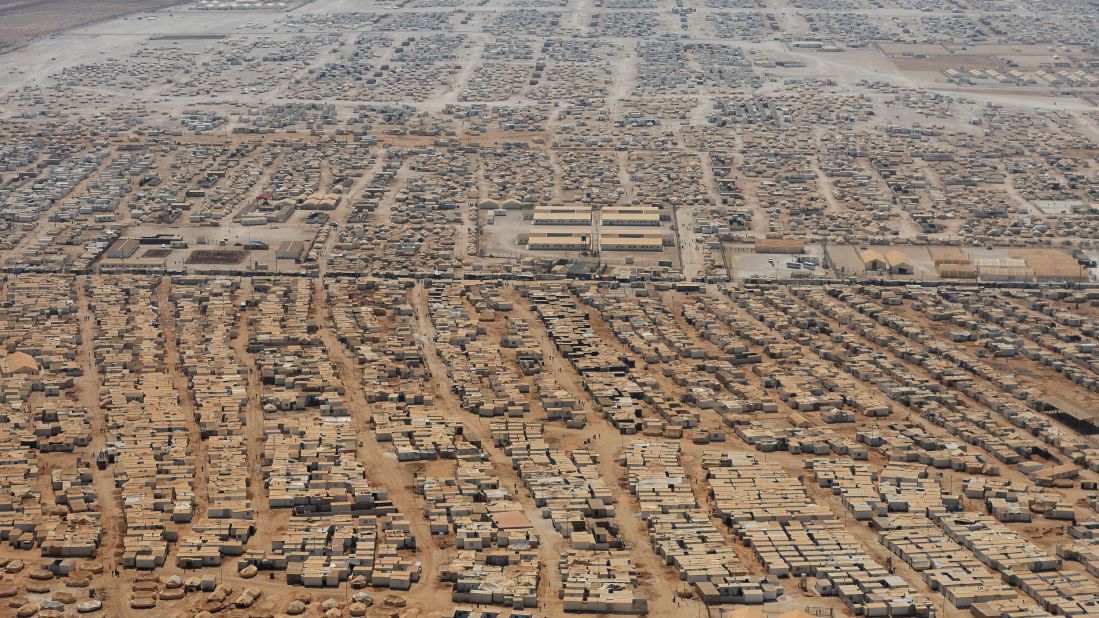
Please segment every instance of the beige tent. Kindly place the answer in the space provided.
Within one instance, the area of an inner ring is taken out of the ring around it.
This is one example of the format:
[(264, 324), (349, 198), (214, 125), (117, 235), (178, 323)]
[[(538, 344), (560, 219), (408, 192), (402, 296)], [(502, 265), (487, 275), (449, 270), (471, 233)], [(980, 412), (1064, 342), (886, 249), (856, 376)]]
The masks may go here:
[(36, 375), (39, 371), (39, 366), (36, 360), (28, 354), (17, 351), (0, 359), (0, 374), (6, 377), (17, 375)]
[(885, 271), (889, 268), (888, 263), (883, 255), (878, 251), (874, 249), (867, 249), (859, 252), (859, 256), (864, 265), (864, 270), (869, 271)]
[(914, 269), (908, 257), (901, 251), (894, 249), (886, 253), (884, 257), (889, 267), (889, 272), (893, 274), (901, 274), (908, 275), (913, 274)]

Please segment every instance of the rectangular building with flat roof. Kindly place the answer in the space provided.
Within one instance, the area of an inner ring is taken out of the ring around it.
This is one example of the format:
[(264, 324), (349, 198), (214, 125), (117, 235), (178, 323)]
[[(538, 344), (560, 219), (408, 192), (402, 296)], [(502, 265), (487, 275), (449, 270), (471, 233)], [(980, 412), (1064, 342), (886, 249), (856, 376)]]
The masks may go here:
[(659, 209), (651, 207), (636, 207), (634, 208), (606, 208), (601, 211), (601, 221), (604, 225), (613, 226), (660, 226), (661, 218)]
[(533, 225), (590, 225), (592, 221), (592, 213), (591, 208), (582, 206), (544, 206), (535, 208), (533, 212)]

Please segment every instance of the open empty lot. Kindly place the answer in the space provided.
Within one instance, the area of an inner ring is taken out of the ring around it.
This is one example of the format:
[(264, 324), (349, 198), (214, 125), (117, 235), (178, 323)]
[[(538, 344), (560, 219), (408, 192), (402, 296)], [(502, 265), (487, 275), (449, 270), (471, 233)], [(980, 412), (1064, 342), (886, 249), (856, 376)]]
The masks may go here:
[(171, 6), (179, 2), (148, 0), (106, 0), (102, 1), (68, 0), (13, 0), (0, 3), (0, 50), (17, 45), (27, 40), (47, 34), (128, 14)]

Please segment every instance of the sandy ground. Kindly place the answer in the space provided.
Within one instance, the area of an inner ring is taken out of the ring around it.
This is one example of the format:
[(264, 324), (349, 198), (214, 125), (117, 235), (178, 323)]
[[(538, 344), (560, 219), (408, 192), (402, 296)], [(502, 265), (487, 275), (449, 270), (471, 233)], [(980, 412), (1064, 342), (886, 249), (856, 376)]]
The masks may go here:
[[(0, 99), (24, 88), (46, 85), (61, 70), (114, 57), (123, 58), (142, 49), (182, 49), (195, 53), (200, 62), (212, 57), (209, 47), (222, 38), (162, 41), (185, 34), (221, 37), (233, 43), (267, 40), (286, 41), (300, 34), (310, 37), (325, 36), (329, 30), (286, 27), (286, 18), (308, 13), (379, 11), (392, 15), (449, 10), (445, 8), (417, 6), (417, 2), (388, 3), (363, 0), (317, 0), (290, 11), (230, 11), (215, 13), (187, 10), (164, 10), (176, 3), (166, 0), (124, 0), (120, 2), (63, 0), (0, 0), (0, 67), (7, 71), (0, 83)], [(928, 119), (914, 110), (884, 105), (890, 94), (862, 89), (859, 82), (885, 80), (901, 87), (965, 97), (973, 102), (968, 112), (932, 121), (946, 129), (978, 137), (984, 129), (968, 124), (972, 115), (988, 102), (1023, 109), (1057, 109), (1070, 113), (1086, 134), (1099, 139), (1099, 129), (1080, 112), (1094, 112), (1096, 104), (1084, 97), (1064, 97), (1046, 88), (963, 87), (945, 83), (940, 70), (956, 64), (994, 64), (1007, 53), (1031, 63), (1041, 62), (1041, 50), (1028, 48), (1016, 53), (1006, 47), (984, 46), (956, 52), (939, 45), (913, 46), (887, 45), (825, 53), (796, 49), (778, 39), (750, 43), (736, 40), (735, 44), (765, 60), (784, 59), (805, 62), (804, 68), (767, 69), (776, 78), (758, 90), (762, 94), (785, 92), (783, 81), (826, 78), (835, 82), (838, 92), (864, 92), (878, 114), (859, 129), (880, 129), (887, 123), (926, 123)], [(408, 593), (397, 593), (410, 606), (403, 616), (434, 616), (452, 604), (450, 583), (440, 581), (440, 574), (456, 553), (445, 537), (432, 537), (423, 513), (424, 503), (414, 490), (416, 475), (448, 476), (456, 469), (453, 461), (434, 461), (399, 465), (389, 445), (379, 443), (371, 429), (362, 371), (353, 353), (341, 342), (331, 319), (334, 302), (325, 285), (327, 262), (323, 259), (311, 284), (312, 303), (308, 323), (315, 327), (346, 390), (351, 419), (360, 441), (355, 453), (372, 483), (387, 490), (397, 509), (411, 521), (418, 545), (415, 557), (422, 563), (423, 577)], [(640, 517), (637, 501), (629, 494), (619, 456), (631, 442), (649, 439), (638, 436), (623, 436), (594, 411), (595, 405), (578, 375), (550, 341), (544, 325), (517, 291), (507, 287), (502, 294), (514, 305), (508, 316), (523, 318), (542, 349), (546, 374), (552, 376), (590, 412), (586, 428), (570, 429), (559, 423), (544, 421), (545, 438), (553, 446), (566, 451), (586, 448), (599, 455), (598, 472), (615, 491), (615, 507), (629, 556), (640, 573), (640, 589), (649, 602), (650, 616), (718, 615), (717, 608), (707, 608), (694, 599), (685, 607), (672, 603), (672, 594), (679, 582), (676, 572), (652, 551), (647, 529)], [(489, 420), (464, 412), (435, 345), (436, 332), (430, 316), (425, 285), (421, 282), (408, 290), (408, 301), (414, 312), (416, 331), (432, 381), (437, 410), (450, 420), (462, 421), (466, 435), (482, 444), (502, 485), (513, 490), (543, 540), (538, 553), (542, 569), (537, 613), (547, 616), (563, 615), (557, 557), (566, 549), (564, 541), (539, 513), (503, 450), (492, 445)], [(177, 97), (167, 96), (168, 79), (179, 80), (186, 71), (175, 72), (140, 95), (87, 86), (80, 94), (97, 93), (107, 103), (89, 102), (71, 111), (77, 116), (99, 114), (99, 105), (115, 105), (139, 98), (154, 122), (174, 126), (183, 110), (197, 108), (223, 111), (232, 117), (230, 127), (240, 122), (241, 110), (279, 103), (309, 103), (313, 100), (295, 98), (285, 86), (297, 79), (305, 79), (326, 62), (346, 59), (350, 45), (361, 32), (348, 29), (335, 38), (345, 47), (327, 46), (308, 62), (288, 72), (283, 83), (269, 92), (204, 93)], [(179, 225), (134, 225), (127, 231), (132, 235), (172, 231), (195, 243), (200, 235), (233, 243), (261, 236), (273, 246), (279, 240), (311, 240), (317, 228), (304, 225), (299, 212), (285, 225), (255, 229), (240, 224), (239, 217), (268, 185), (283, 162), (279, 160), (263, 172), (219, 226), (207, 228)], [(264, 388), (254, 371), (249, 371), (244, 431), (248, 451), (249, 497), (256, 511), (257, 529), (248, 544), (249, 549), (266, 548), (286, 528), (290, 515), (287, 509), (269, 509), (261, 471), (264, 417), (258, 400)], [(454, 28), (452, 32), (469, 36), (468, 44), (458, 49), (453, 68), (438, 85), (438, 97), (405, 102), (418, 112), (438, 113), (448, 104), (457, 103), (483, 59), (483, 43), (491, 38), (482, 31), (482, 25), (501, 11), (516, 8), (507, 0), (490, 1), (457, 9), (475, 16), (472, 22)], [(454, 234), (456, 256), (467, 263), (501, 263), (519, 256), (575, 258), (575, 252), (536, 252), (517, 249), (514, 238), (531, 230), (519, 212), (510, 212), (485, 229), (487, 233), (477, 240), (471, 230), (475, 217), (485, 217), (463, 206)], [(565, 121), (550, 112), (543, 129), (521, 134), (492, 130), (475, 134), (469, 121), (448, 120), (464, 145), (496, 146), (511, 141), (546, 150), (553, 173), (552, 191), (555, 201), (564, 201), (566, 178), (560, 158), (568, 149), (551, 145), (574, 120)], [(72, 397), (88, 409), (94, 437), (89, 452), (104, 448), (107, 431), (98, 399), (100, 377), (96, 371), (93, 353), (95, 328), (82, 278), (77, 278), (75, 296), (82, 333), (76, 354), (84, 373), (76, 379)], [(638, 39), (602, 37), (610, 81), (602, 104), (614, 118), (626, 111), (625, 101), (638, 96)], [(102, 545), (94, 561), (110, 570), (120, 562), (124, 527), (121, 499), (110, 470), (93, 471), (93, 486), (104, 522)], [(659, 228), (670, 234), (673, 224), (679, 247), (667, 247), (663, 252), (634, 256), (637, 266), (670, 258), (689, 278), (703, 273), (704, 253), (692, 228), (696, 217), (691, 208), (673, 209), (673, 220)], [(415, 151), (435, 145), (435, 136), (385, 135), (371, 150), (376, 163), (352, 183), (339, 207), (330, 213), (332, 222), (341, 226), (347, 222), (354, 202), (382, 171), (386, 148), (397, 147)], [(165, 368), (187, 414), (193, 412), (194, 403), (178, 353), (176, 338), (178, 330), (169, 298), (172, 283), (164, 278), (157, 289), (159, 324), (165, 338)], [(258, 587), (264, 594), (255, 612), (282, 613), (289, 599), (302, 591), (286, 586), (284, 573), (269, 578), (267, 572), (247, 581), (236, 574), (233, 559), (225, 559), (221, 568), (204, 570), (238, 591), (246, 587)], [(1090, 409), (1099, 404), (1099, 397), (1065, 380), (1061, 374), (1020, 359), (995, 360), (995, 365), (1013, 373), (1026, 385), (1053, 389)], [(686, 438), (677, 441), (682, 450), (682, 464), (689, 474), (695, 499), (704, 510), (712, 507), (701, 463), (705, 453), (726, 450), (757, 452), (729, 431), (726, 443), (699, 445)], [(764, 608), (769, 614), (807, 608), (843, 615), (851, 613), (837, 599), (819, 597), (811, 591), (799, 591), (796, 580), (784, 580), (785, 595)], [(757, 207), (751, 230), (744, 232), (746, 238), (765, 235), (768, 216), (760, 211), (756, 193), (764, 179), (749, 179), (739, 170), (743, 163), (740, 148), (749, 129), (740, 126), (729, 139), (737, 148), (732, 174), (751, 207)], [(135, 615), (127, 606), (132, 582), (144, 575), (126, 570), (119, 575), (96, 578), (105, 607), (104, 615), (121, 616)], [(390, 223), (402, 207), (397, 195), (418, 172), (411, 169), (411, 157), (402, 158), (389, 189), (369, 222), (375, 226)], [(607, 15), (609, 11), (593, 0), (570, 0), (562, 7), (562, 28), (574, 28), (580, 41), (595, 35), (590, 25), (593, 14)], [(916, 411), (899, 406), (893, 417), (879, 422), (860, 417), (854, 423), (828, 427), (851, 439), (861, 428), (906, 418), (914, 420), (933, 436), (954, 439), (946, 429), (919, 421)], [(1037, 519), (1032, 524), (1011, 526), (1050, 552), (1064, 542), (1063, 523)], [(205, 442), (199, 438), (197, 426), (189, 433), (197, 465), (194, 483), (197, 492), (195, 522), (201, 519), (208, 503), (204, 490), (208, 474)], [(250, 370), (256, 368), (256, 356), (247, 350), (256, 308), (245, 308), (239, 313), (231, 352)], [(776, 13), (785, 34), (807, 35), (805, 15), (829, 9), (794, 10), (786, 0), (769, 0), (766, 10)], [(628, 169), (630, 151), (615, 151), (602, 143), (599, 147), (617, 162), (616, 178), (624, 191), (620, 203), (646, 198)], [(722, 352), (699, 335), (676, 310), (693, 297), (668, 291), (656, 295), (673, 310), (677, 327), (699, 346), (718, 357)], [(707, 128), (707, 118), (719, 97), (703, 88), (696, 92), (697, 104), (689, 113), (689, 122), (669, 128), (676, 137), (686, 128)], [(819, 156), (813, 158), (809, 166), (831, 214), (850, 213), (850, 207), (832, 196), (833, 180), (824, 173)], [(59, 233), (65, 226), (48, 220), (64, 204), (57, 204), (44, 211), (38, 227), (8, 254), (18, 254), (45, 237)], [(935, 601), (942, 615), (952, 618), (968, 614), (943, 603), (942, 596), (928, 589), (922, 578), (899, 560), (894, 560), (902, 577)], [(869, 527), (851, 521), (849, 528), (867, 554), (883, 563), (891, 556)], [(713, 201), (719, 199), (712, 161), (703, 148), (682, 147), (683, 156), (701, 160), (702, 183)], [(766, 263), (767, 256), (731, 254), (730, 243), (718, 260), (729, 257), (728, 268), (754, 272), (779, 271)], [(715, 519), (714, 523), (728, 545), (735, 548), (743, 563), (756, 575), (764, 571), (751, 549), (738, 542), (727, 527)], [(203, 595), (193, 595), (179, 602), (162, 602), (157, 614), (192, 616), (205, 603)], [(507, 330), (502, 315), (496, 321), (483, 323), (486, 339), (502, 348), (504, 362), (516, 368), (515, 352), (499, 345)], [(804, 475), (806, 457), (785, 453), (773, 453), (762, 457), (769, 463), (777, 463), (793, 477)], [(846, 519), (846, 511), (839, 497), (804, 480), (808, 496)], [(906, 305), (894, 309), (940, 339), (945, 339), (950, 327), (932, 322)], [(590, 311), (594, 333), (624, 355), (628, 353), (596, 309)], [(661, 391), (673, 398), (683, 398), (685, 390), (661, 372), (661, 366), (640, 364), (654, 375)], [(216, 140), (237, 146), (247, 138), (224, 131), (224, 135), (178, 135), (176, 142), (206, 143)], [(759, 421), (787, 428), (792, 410), (783, 406), (778, 414), (746, 414), (743, 420)], [(44, 465), (38, 484), (48, 483), (48, 470), (71, 462), (72, 456), (50, 453), (38, 457)], [(344, 599), (354, 593), (346, 583), (339, 588), (307, 591), (317, 602), (326, 598)], [(359, 106), (385, 102), (347, 98), (332, 101), (342, 119)], [(1080, 514), (1092, 514), (1086, 503), (1087, 492), (1076, 488), (1063, 490), (1063, 495), (1076, 504)], [(679, 34), (669, 5), (661, 4), (658, 20), (664, 30)], [(724, 419), (713, 410), (701, 410), (702, 428), (724, 428)], [(927, 373), (888, 349), (879, 352), (921, 378)], [(78, 185), (74, 193), (80, 194), (99, 179), (103, 168), (112, 161), (108, 157), (90, 177)], [(881, 11), (881, 19), (918, 17), (923, 12), (891, 9)], [(314, 139), (304, 129), (292, 135), (280, 132), (260, 140), (288, 139), (304, 141)], [(685, 2), (699, 13), (691, 15), (692, 24), (714, 10), (703, 2)], [(0, 559), (17, 557), (26, 559), (32, 554), (0, 544)], [(702, 31), (686, 33), (692, 42), (729, 43), (727, 39), (710, 38)], [(477, 243), (496, 260), (470, 259), (466, 252)], [(858, 337), (854, 330), (832, 319), (820, 319), (834, 331)], [(817, 146), (834, 127), (816, 126), (810, 133)], [(163, 156), (157, 160), (156, 170), (169, 177), (174, 163)], [(1004, 478), (1023, 481), (1026, 477), (1012, 466), (1002, 466)], [(527, 420), (545, 421), (544, 409), (535, 401)], [(939, 185), (936, 172), (923, 160), (913, 164)], [(870, 463), (878, 469), (887, 463), (880, 450), (871, 450)], [(409, 36), (423, 36), (423, 32), (388, 32), (398, 45)], [(321, 166), (321, 185), (329, 185), (333, 179), (330, 163)], [(4, 116), (24, 111), (10, 100), (0, 104)], [(254, 283), (245, 276), (238, 298), (251, 297)], [(490, 189), (481, 169), (476, 184), (482, 199)], [(532, 103), (522, 95), (491, 105), (519, 105)], [(933, 53), (933, 58), (901, 57), (906, 50)], [(627, 256), (603, 254), (604, 261), (624, 265)], [(1076, 309), (1092, 318), (1099, 318), (1099, 309), (1087, 306)], [(955, 492), (961, 484), (961, 475), (947, 479), (948, 488)], [(391, 60), (394, 52), (389, 48), (375, 60), (377, 65)], [(746, 380), (762, 390), (763, 380), (749, 371)], [(119, 215), (125, 224), (132, 220), (129, 206), (122, 206)], [(827, 368), (832, 367), (805, 348), (805, 356)], [(180, 571), (169, 565), (156, 573), (162, 578)], [(979, 513), (984, 505), (967, 500), (966, 510)], [(681, 94), (662, 93), (649, 96), (656, 102)], [(23, 576), (0, 579), (3, 584), (26, 582)], [(330, 252), (337, 239), (333, 233), (321, 253)], [(169, 259), (181, 263), (186, 254), (180, 250)], [(907, 237), (916, 234), (909, 221), (903, 231)], [(872, 384), (861, 382), (857, 388), (877, 392)], [(808, 304), (796, 299), (794, 304), (808, 312)], [(708, 298), (716, 298), (716, 290), (701, 292)], [(1070, 562), (1065, 569), (1082, 570), (1081, 566)], [(370, 590), (377, 599), (389, 591)], [(864, 160), (864, 170), (880, 180)], [(150, 11), (139, 18), (120, 16)], [(180, 527), (182, 536), (190, 533), (189, 525)], [(175, 545), (167, 563), (174, 566)], [(35, 393), (30, 403), (41, 401), (42, 395)], [(1024, 198), (1008, 192), (1017, 204)], [(314, 602), (309, 615), (320, 614)], [(587, 127), (598, 135), (603, 127)], [(539, 37), (532, 37), (536, 51)], [(974, 446), (973, 452), (988, 454)], [(65, 247), (71, 253), (79, 248)], [(974, 352), (975, 344), (965, 346)], [(529, 385), (534, 378), (523, 378)]]
[(180, 3), (175, 0), (11, 0), (0, 3), (0, 52), (31, 39), (54, 32), (101, 21), (133, 13), (169, 7)]

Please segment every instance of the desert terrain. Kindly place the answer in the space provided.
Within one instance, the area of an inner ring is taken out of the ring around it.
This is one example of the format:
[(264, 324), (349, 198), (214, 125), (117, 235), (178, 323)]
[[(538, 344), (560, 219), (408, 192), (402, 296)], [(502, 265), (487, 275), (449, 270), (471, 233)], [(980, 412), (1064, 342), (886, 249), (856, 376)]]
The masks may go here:
[(1084, 0), (234, 0), (99, 2), (0, 2), (0, 617), (149, 616), (516, 618), (631, 615), (759, 618), (812, 616), (1029, 618), (1099, 615), (1099, 17)]

